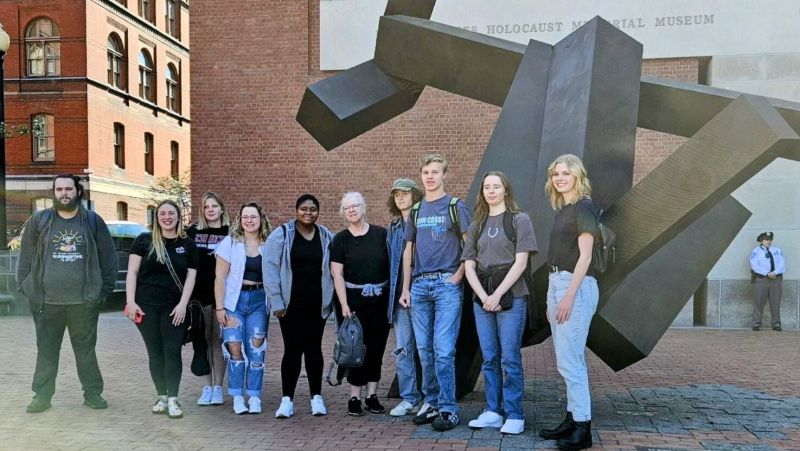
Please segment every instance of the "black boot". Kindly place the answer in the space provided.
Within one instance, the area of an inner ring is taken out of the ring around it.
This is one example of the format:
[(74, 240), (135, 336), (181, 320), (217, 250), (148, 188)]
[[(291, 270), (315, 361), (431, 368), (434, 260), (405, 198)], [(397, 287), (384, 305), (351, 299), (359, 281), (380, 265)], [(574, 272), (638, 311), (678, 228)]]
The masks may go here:
[(575, 422), (573, 429), (569, 435), (557, 441), (557, 447), (562, 450), (574, 451), (592, 447), (591, 425), (591, 421), (587, 421), (585, 422)]
[(575, 423), (572, 416), (572, 413), (568, 411), (565, 418), (562, 423), (554, 428), (547, 429), (543, 429), (539, 432), (539, 436), (544, 439), (549, 440), (554, 440), (566, 437), (569, 435), (574, 428)]

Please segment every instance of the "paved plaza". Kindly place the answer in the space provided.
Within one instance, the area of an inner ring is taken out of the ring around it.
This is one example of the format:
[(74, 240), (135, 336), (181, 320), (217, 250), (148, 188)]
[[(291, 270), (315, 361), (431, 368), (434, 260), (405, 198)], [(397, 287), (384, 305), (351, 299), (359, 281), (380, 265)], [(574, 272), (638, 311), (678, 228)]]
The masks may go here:
[[(185, 369), (181, 387), (185, 418), (174, 420), (149, 413), (155, 397), (142, 340), (132, 324), (119, 313), (105, 313), (100, 318), (98, 353), (105, 380), (109, 410), (93, 411), (83, 405), (71, 349), (66, 338), (53, 408), (38, 415), (25, 414), (25, 407), (31, 398), (30, 385), (35, 358), (35, 340), (31, 317), (0, 317), (0, 378), (2, 419), (0, 423), (0, 450), (56, 449), (229, 450), (255, 449), (312, 450), (333, 449), (553, 449), (554, 442), (540, 440), (535, 432), (545, 425), (556, 424), (563, 416), (565, 390), (557, 375), (551, 342), (523, 349), (526, 377), (526, 432), (520, 436), (503, 436), (496, 430), (472, 431), (465, 423), (481, 411), (483, 395), (482, 381), (461, 405), (462, 426), (441, 434), (426, 426), (416, 427), (409, 419), (376, 414), (354, 419), (346, 414), (347, 387), (322, 387), (329, 413), (326, 417), (311, 417), (306, 380), (300, 380), (293, 419), (275, 420), (273, 413), (280, 399), (279, 365), (282, 347), (278, 323), (271, 323), (264, 386), (264, 415), (233, 416), (229, 397), (223, 407), (199, 407), (194, 404), (202, 384), (188, 371), (191, 349), (185, 346)], [(593, 435), (596, 449), (678, 450), (691, 449), (734, 450), (800, 449), (800, 333), (740, 330), (670, 329), (648, 358), (616, 374), (590, 353), (588, 358), (593, 397)], [(395, 364), (387, 350), (381, 395), (385, 394)], [(332, 325), (325, 331), (325, 355), (332, 347)], [(388, 410), (398, 401), (384, 400)]]

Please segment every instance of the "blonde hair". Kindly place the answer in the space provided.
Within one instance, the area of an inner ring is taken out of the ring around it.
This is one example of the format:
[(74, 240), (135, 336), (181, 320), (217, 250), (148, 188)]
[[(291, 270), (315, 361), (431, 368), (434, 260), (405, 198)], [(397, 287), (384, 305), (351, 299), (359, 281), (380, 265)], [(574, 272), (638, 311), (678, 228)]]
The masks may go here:
[(165, 200), (160, 202), (156, 208), (156, 217), (153, 226), (151, 247), (148, 256), (154, 254), (155, 254), (158, 262), (162, 264), (166, 263), (167, 252), (161, 226), (158, 220), (158, 211), (165, 205), (173, 206), (177, 213), (177, 218), (176, 231), (178, 238), (185, 238), (186, 234), (184, 229), (180, 223), (182, 216), (181, 210), (177, 203), (171, 200)]
[(260, 217), (260, 223), (258, 233), (259, 242), (261, 243), (265, 242), (271, 230), (271, 226), (267, 217), (260, 205), (254, 202), (250, 202), (242, 205), (240, 208), (235, 221), (231, 228), (232, 239), (238, 242), (244, 242), (245, 238), (245, 232), (242, 226), (242, 221), (241, 217), (244, 209), (250, 207), (256, 209)]
[(217, 202), (221, 208), (220, 222), (222, 226), (230, 226), (230, 219), (224, 204), (219, 195), (210, 191), (203, 194), (200, 204), (201, 206), (201, 212), (198, 221), (199, 229), (208, 229), (209, 227), (208, 223), (205, 217), (204, 208), (207, 200), (211, 199)]
[(548, 178), (545, 187), (546, 194), (548, 195), (550, 203), (553, 209), (557, 210), (563, 207), (566, 203), (562, 194), (557, 191), (553, 185), (552, 178), (555, 172), (555, 167), (562, 163), (566, 165), (569, 173), (576, 177), (575, 188), (578, 194), (577, 198), (586, 197), (591, 196), (592, 188), (585, 167), (580, 158), (572, 154), (565, 154), (556, 158), (549, 166), (547, 172)]
[(488, 171), (483, 175), (475, 206), (475, 212), (472, 221), (481, 224), (488, 218), (490, 208), (483, 194), (483, 185), (487, 176), (496, 176), (500, 179), (505, 191), (505, 196), (504, 201), (506, 209), (511, 213), (517, 213), (522, 211), (514, 199), (511, 184), (506, 175), (500, 171)]
[(421, 172), (422, 168), (432, 163), (440, 163), (442, 166), (443, 172), (446, 173), (448, 168), (448, 161), (444, 157), (439, 154), (428, 154), (422, 158), (420, 168)]

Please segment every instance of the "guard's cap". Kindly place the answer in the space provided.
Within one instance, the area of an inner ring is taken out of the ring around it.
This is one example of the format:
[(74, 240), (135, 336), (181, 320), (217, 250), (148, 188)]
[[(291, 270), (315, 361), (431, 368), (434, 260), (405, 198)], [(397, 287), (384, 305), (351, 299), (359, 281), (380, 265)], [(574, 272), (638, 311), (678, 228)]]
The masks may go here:
[(757, 238), (757, 242), (761, 242), (763, 240), (768, 240), (772, 241), (774, 236), (773, 232), (763, 232), (759, 234)]

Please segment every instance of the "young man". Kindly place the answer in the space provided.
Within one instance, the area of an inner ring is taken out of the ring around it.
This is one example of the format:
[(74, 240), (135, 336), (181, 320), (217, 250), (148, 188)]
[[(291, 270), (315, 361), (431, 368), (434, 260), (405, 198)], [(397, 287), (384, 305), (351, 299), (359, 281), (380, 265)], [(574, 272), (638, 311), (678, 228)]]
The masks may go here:
[(772, 232), (764, 232), (758, 235), (757, 240), (760, 244), (751, 253), (749, 258), (754, 286), (753, 331), (760, 330), (761, 323), (765, 302), (769, 300), (772, 330), (782, 331), (780, 315), (780, 305), (782, 293), (782, 281), (786, 262), (785, 257), (781, 249), (771, 244), (774, 236)]
[[(405, 307), (411, 306), (413, 328), (421, 363), (423, 379), (422, 386), (425, 402), (414, 420), (416, 424), (433, 423), (433, 428), (442, 431), (454, 428), (459, 422), (455, 394), (455, 347), (460, 325), (462, 299), (461, 282), (464, 272), (464, 267), (460, 260), (461, 245), (469, 225), (470, 215), (464, 204), (459, 200), (451, 206), (452, 196), (445, 192), (444, 183), (448, 167), (447, 161), (441, 155), (433, 154), (425, 157), (422, 162), (421, 173), (425, 197), (418, 208), (413, 207), (405, 232), (406, 245), (403, 256), (403, 287), (399, 303)], [(412, 271), (412, 253), (414, 264)]]
[(18, 291), (28, 299), (33, 316), (37, 341), (37, 360), (32, 386), (35, 395), (26, 412), (37, 413), (49, 409), (54, 392), (61, 346), (65, 329), (69, 330), (79, 378), (84, 392), (84, 404), (93, 409), (107, 409), (107, 401), (101, 397), (103, 382), (95, 351), (99, 304), (105, 301), (113, 290), (117, 275), (117, 256), (114, 244), (106, 225), (98, 215), (85, 209), (82, 204), (83, 190), (78, 177), (71, 175), (57, 175), (53, 182), (53, 207), (36, 213), (29, 219), (22, 235), (17, 277)]

